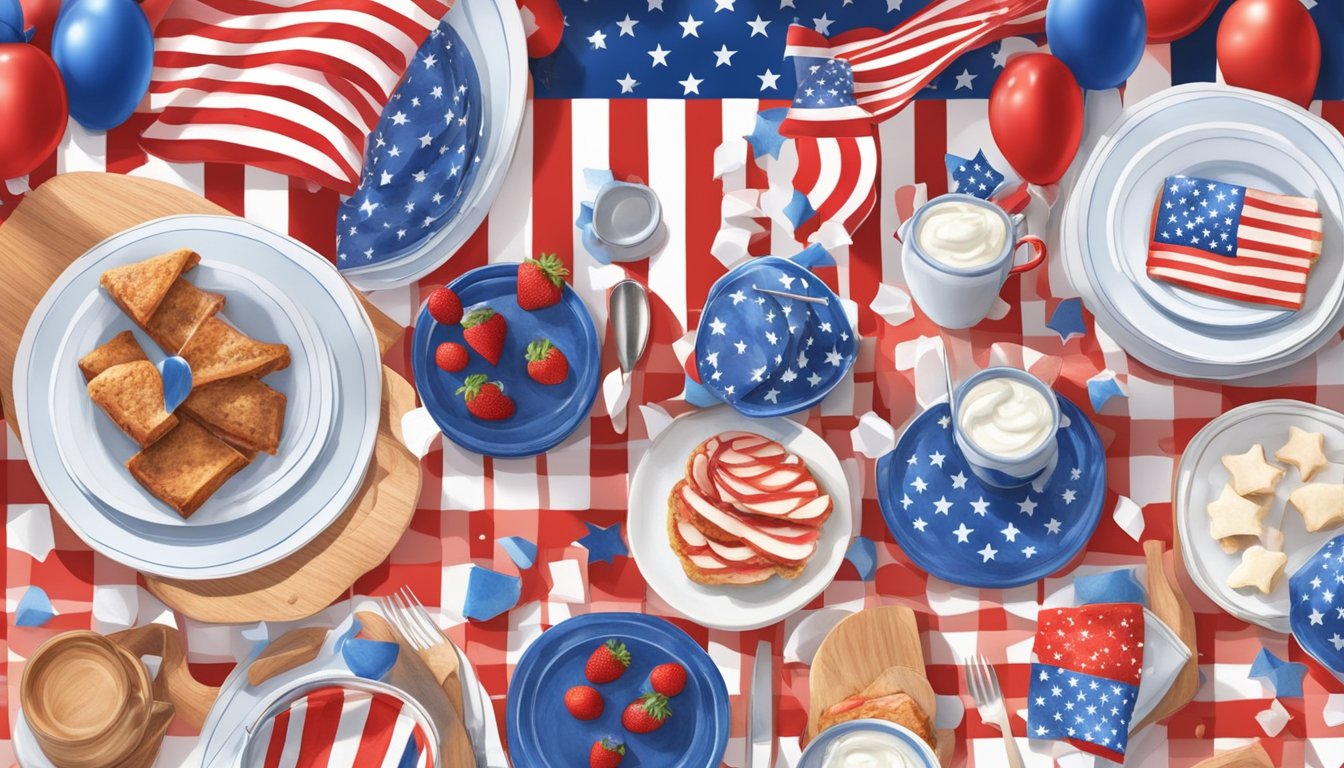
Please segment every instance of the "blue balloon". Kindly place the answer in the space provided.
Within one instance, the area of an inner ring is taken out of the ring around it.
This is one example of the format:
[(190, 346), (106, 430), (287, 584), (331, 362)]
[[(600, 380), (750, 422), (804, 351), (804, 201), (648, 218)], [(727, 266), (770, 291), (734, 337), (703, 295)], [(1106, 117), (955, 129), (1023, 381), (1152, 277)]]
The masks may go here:
[(1142, 0), (1049, 0), (1046, 11), (1046, 33), (1051, 53), (1067, 65), (1083, 89), (1104, 90), (1114, 88), (1124, 83), (1137, 67), (1144, 52), (1146, 41), (1146, 16)]
[(89, 130), (107, 130), (119, 125), (129, 118), (147, 91), (151, 76), (154, 50), (152, 31), (144, 13), (134, 0), (74, 0), (65, 4), (57, 19), (53, 33), (52, 56), (65, 82), (71, 116)]
[(24, 13), (19, 0), (0, 0), (0, 43), (25, 43), (33, 37), (34, 30), (30, 28), (25, 31), (24, 20)]

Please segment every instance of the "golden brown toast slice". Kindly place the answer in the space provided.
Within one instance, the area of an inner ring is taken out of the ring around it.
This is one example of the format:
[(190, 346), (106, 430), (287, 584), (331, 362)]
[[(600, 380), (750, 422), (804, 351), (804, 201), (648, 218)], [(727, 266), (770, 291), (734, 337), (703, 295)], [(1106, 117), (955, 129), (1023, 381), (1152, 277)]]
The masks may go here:
[(78, 364), (86, 380), (89, 381), (111, 367), (125, 363), (136, 361), (148, 361), (146, 354), (129, 330), (117, 334), (81, 358)]
[(213, 382), (240, 376), (260, 377), (288, 366), (290, 362), (288, 346), (281, 344), (268, 344), (252, 339), (216, 317), (209, 317), (177, 353), (191, 365), (193, 389)]
[(248, 464), (245, 457), (187, 416), (162, 439), (133, 456), (127, 463), (128, 470), (147, 490), (186, 518), (194, 512), (231, 477)]
[(125, 433), (143, 447), (152, 444), (177, 425), (179, 419), (165, 410), (164, 388), (160, 374), (156, 367), (146, 359), (112, 366), (94, 377), (87, 386), (89, 396)]
[(162, 349), (170, 354), (177, 354), (196, 331), (204, 322), (222, 309), (225, 304), (225, 296), (204, 291), (185, 279), (179, 277), (172, 285), (161, 303), (143, 329)]
[(100, 276), (100, 283), (122, 310), (141, 326), (146, 325), (180, 275), (197, 264), (201, 258), (194, 252), (184, 248), (139, 262), (107, 270)]
[(194, 389), (182, 406), (186, 412), (217, 435), (237, 448), (276, 454), (284, 423), (286, 396), (256, 379), (249, 377), (236, 377), (216, 382)]

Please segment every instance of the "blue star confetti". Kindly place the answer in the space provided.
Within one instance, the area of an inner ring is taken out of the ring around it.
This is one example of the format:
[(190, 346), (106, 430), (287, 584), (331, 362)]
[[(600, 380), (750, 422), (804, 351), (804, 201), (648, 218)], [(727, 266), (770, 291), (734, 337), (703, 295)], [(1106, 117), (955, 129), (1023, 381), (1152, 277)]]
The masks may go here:
[(377, 641), (359, 638), (352, 638), (344, 642), (341, 649), (342, 657), (350, 671), (359, 677), (372, 680), (382, 680), (395, 665), (399, 654), (399, 645), (394, 642)]
[(1126, 397), (1116, 378), (1114, 372), (1106, 371), (1088, 380), (1087, 387), (1090, 401), (1094, 412), (1098, 414), (1113, 397)]
[(615, 557), (628, 556), (628, 550), (621, 536), (621, 524), (617, 523), (605, 528), (585, 522), (588, 533), (575, 542), (588, 550), (588, 563), (603, 562), (614, 563)]
[(974, 158), (968, 159), (948, 153), (945, 160), (948, 171), (958, 193), (966, 194), (987, 200), (995, 193), (1005, 180), (1005, 176), (992, 167), (986, 158), (983, 150), (979, 150)]
[(529, 569), (534, 565), (537, 554), (537, 548), (536, 544), (522, 537), (512, 536), (498, 539), (498, 543), (515, 565), (521, 570)]
[(752, 148), (754, 158), (758, 159), (763, 156), (768, 155), (775, 159), (779, 159), (779, 151), (786, 139), (780, 134), (780, 126), (787, 113), (787, 108), (775, 108), (759, 112), (755, 119), (753, 132), (745, 137)]
[(876, 566), (876, 546), (872, 540), (860, 535), (852, 539), (844, 558), (854, 565), (862, 581), (870, 581), (874, 577)]
[(1266, 648), (1262, 648), (1251, 665), (1249, 678), (1259, 680), (1272, 690), (1276, 698), (1301, 698), (1303, 694), (1302, 682), (1307, 672), (1306, 665), (1293, 662), (1284, 662)]
[(1047, 323), (1047, 327), (1059, 334), (1062, 342), (1066, 343), (1076, 337), (1081, 337), (1085, 335), (1086, 329), (1083, 319), (1081, 298), (1070, 298), (1062, 301), (1057, 305), (1051, 317)]
[(1344, 536), (1339, 536), (1326, 543), (1289, 578), (1290, 623), (1294, 637), (1305, 650), (1337, 675), (1344, 675)]
[(1081, 605), (1112, 603), (1133, 603), (1146, 604), (1146, 592), (1137, 580), (1134, 569), (1117, 569), (1078, 577), (1074, 581), (1076, 604)]
[(46, 592), (38, 586), (30, 586), (20, 599), (14, 613), (14, 625), (20, 627), (40, 627), (48, 622), (57, 614)]
[(339, 207), (337, 229), (338, 267), (345, 269), (390, 261), (414, 252), (462, 209), (478, 172), (484, 145), (480, 81), (469, 51), (456, 31), (445, 20), (427, 38), (383, 113), (375, 132), (370, 136), (359, 188)]
[(521, 594), (521, 579), (515, 576), (499, 573), (476, 565), (469, 573), (463, 615), (470, 619), (481, 621), (488, 621), (510, 610), (516, 606)]

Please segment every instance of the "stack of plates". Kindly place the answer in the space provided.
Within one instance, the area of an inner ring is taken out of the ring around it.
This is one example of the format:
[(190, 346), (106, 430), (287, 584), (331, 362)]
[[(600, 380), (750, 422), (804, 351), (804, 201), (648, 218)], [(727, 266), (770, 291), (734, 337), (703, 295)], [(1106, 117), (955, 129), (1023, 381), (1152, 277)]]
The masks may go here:
[[(1225, 380), (1257, 376), (1306, 359), (1340, 332), (1344, 319), (1344, 228), (1344, 137), (1318, 117), (1276, 97), (1224, 86), (1196, 83), (1162, 92), (1126, 110), (1091, 156), (1070, 197), (1061, 222), (1065, 270), (1101, 326), (1130, 354), (1148, 366), (1179, 376)], [(1324, 253), (1311, 274), (1305, 307), (1295, 312), (1201, 294), (1147, 277), (1145, 268), (1154, 202), (1167, 175), (1198, 176), (1273, 192), (1310, 197), (1320, 202), (1326, 225)]]
[[(122, 233), (98, 245), (73, 263), (54, 284), (32, 314), (17, 356), (14, 385), (17, 417), (34, 474), (56, 509), (87, 544), (111, 558), (145, 573), (174, 578), (209, 579), (236, 576), (279, 560), (315, 537), (345, 511), (363, 482), (377, 434), (381, 394), (381, 359), (371, 323), (352, 291), (330, 264), (303, 245), (238, 218), (182, 215), (158, 220)], [(117, 332), (130, 329), (153, 360), (165, 356), (99, 288), (99, 277), (106, 270), (182, 247), (196, 249), (203, 262), (184, 277), (204, 290), (225, 295), (227, 302), (222, 316), (252, 338), (289, 346), (291, 367), (266, 377), (266, 383), (287, 396), (285, 427), (277, 456), (261, 454), (210, 498), (195, 514), (185, 520), (141, 487), (123, 465), (139, 448), (89, 400), (77, 361)], [(266, 278), (252, 270), (265, 266)]]
[(365, 291), (403, 286), (423, 277), (448, 260), (466, 241), (483, 221), (501, 188), (520, 135), (527, 99), (528, 75), (525, 33), (518, 8), (513, 0), (459, 0), (446, 18), (465, 44), (475, 64), (479, 80), (483, 115), (481, 141), (484, 145), (479, 169), (455, 214), (436, 223), (436, 232), (419, 247), (402, 256), (367, 266), (345, 269), (342, 274), (358, 288)]

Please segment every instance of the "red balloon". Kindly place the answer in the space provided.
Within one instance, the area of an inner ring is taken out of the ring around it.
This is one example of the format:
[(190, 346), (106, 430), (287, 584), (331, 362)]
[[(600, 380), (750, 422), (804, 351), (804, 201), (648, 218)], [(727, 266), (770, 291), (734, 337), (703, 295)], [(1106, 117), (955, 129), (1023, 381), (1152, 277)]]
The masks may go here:
[(1218, 4), (1218, 0), (1144, 0), (1147, 28), (1146, 37), (1147, 43), (1167, 43), (1185, 37), (1194, 31), (1207, 19)]
[(1068, 67), (1051, 54), (1036, 53), (1013, 57), (1008, 61), (991, 92), (988, 109), (990, 128), (999, 150), (1023, 179), (1038, 185), (1053, 184), (1064, 175), (1076, 154), (1082, 138), (1084, 111), (1082, 90)]
[(35, 35), (30, 42), (39, 47), (44, 51), (50, 53), (52, 34), (56, 19), (62, 6), (62, 0), (20, 0), (26, 27), (35, 27)]
[(1217, 60), (1226, 83), (1275, 95), (1305, 107), (1310, 104), (1319, 75), (1322, 55), (1321, 42), (1314, 20), (1299, 0), (1238, 0), (1226, 12), (1219, 27), (1216, 46)]
[(55, 64), (45, 52), (30, 44), (0, 44), (0, 180), (23, 176), (35, 169), (56, 149), (64, 135), (68, 119), (66, 95), (63, 81)]

